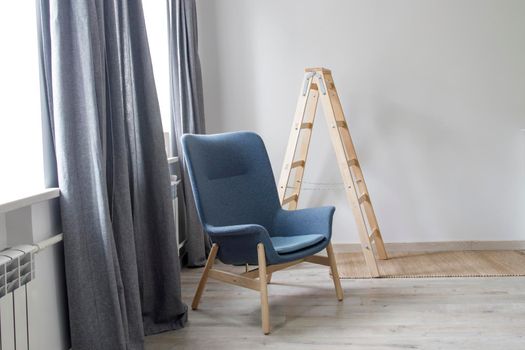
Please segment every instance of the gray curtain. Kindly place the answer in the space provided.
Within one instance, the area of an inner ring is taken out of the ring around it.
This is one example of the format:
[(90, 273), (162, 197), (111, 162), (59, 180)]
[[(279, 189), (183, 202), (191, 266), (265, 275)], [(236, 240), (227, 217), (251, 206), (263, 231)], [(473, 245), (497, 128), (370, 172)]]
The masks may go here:
[[(180, 328), (186, 322), (187, 310), (180, 297), (180, 271), (171, 198), (170, 183), (157, 96), (153, 76), (141, 1), (111, 0), (38, 0), (39, 10), (40, 46), (44, 132), (49, 132), (44, 138), (56, 155), (56, 179), (61, 190), (60, 204), (64, 237), (65, 261), (72, 344), (74, 350), (143, 349), (144, 335)], [(53, 161), (52, 153), (47, 160)]]
[(179, 156), (181, 167), (179, 175), (181, 176), (183, 185), (183, 192), (179, 197), (179, 207), (183, 212), (182, 224), (186, 237), (186, 247), (189, 266), (203, 266), (206, 259), (206, 253), (210, 247), (209, 239), (203, 231), (198, 219), (194, 201), (186, 170), (180, 143), (181, 137), (184, 133), (204, 134), (205, 130), (202, 80), (200, 62), (198, 54), (198, 42), (196, 8), (195, 0), (167, 0), (168, 6), (168, 20), (170, 67), (171, 105), (172, 134), (174, 138), (172, 145), (173, 154)]

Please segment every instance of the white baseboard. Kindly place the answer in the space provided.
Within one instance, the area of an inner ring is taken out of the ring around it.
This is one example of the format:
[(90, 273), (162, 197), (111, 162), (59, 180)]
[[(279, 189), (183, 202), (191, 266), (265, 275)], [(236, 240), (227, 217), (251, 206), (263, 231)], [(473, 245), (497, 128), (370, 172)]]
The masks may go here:
[[(525, 250), (525, 241), (521, 240), (519, 241), (454, 241), (432, 242), (421, 242), (399, 243), (385, 243), (386, 252), (423, 252), (446, 251), (469, 250)], [(351, 252), (361, 252), (361, 245), (358, 243), (333, 243), (334, 251), (338, 253)]]

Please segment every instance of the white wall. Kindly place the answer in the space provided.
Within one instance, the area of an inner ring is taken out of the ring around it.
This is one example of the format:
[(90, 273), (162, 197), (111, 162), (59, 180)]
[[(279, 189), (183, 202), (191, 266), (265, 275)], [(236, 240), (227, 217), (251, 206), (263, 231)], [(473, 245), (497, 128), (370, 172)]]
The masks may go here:
[[(40, 252), (35, 257), (35, 279), (29, 284), (27, 289), (28, 297), (29, 334), (30, 350), (37, 344), (39, 349), (50, 349), (63, 350), (70, 349), (69, 326), (63, 252), (63, 244), (59, 243)], [(34, 204), (31, 208), (32, 240), (33, 243), (41, 242), (62, 232), (58, 198), (51, 200)]]
[[(205, 105), (208, 133), (248, 129), (260, 133), (266, 142), (274, 170), (280, 171), (304, 67), (321, 65), (331, 69), (348, 119), (386, 242), (473, 240), (525, 240), (525, 132), (520, 131), (525, 125), (525, 1), (443, 0), (429, 1), (413, 0), (395, 1), (277, 0), (257, 1), (235, 0), (198, 0), (200, 50), (204, 79)], [(336, 182), (340, 179), (322, 115), (318, 115), (305, 181)], [(342, 191), (307, 191), (299, 201), (302, 207), (332, 204), (337, 207), (334, 233), (336, 242), (358, 242), (353, 220)]]
[(0, 216), (0, 250), (7, 248), (7, 238), (6, 225), (6, 221), (5, 214), (1, 213)]

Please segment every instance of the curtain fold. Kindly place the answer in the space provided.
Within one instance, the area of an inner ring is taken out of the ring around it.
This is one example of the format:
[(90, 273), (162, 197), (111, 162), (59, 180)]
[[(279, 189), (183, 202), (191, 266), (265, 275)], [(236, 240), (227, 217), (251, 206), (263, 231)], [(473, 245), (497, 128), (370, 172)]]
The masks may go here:
[(185, 161), (182, 152), (181, 137), (184, 133), (205, 134), (205, 126), (202, 79), (200, 61), (198, 53), (198, 40), (196, 7), (195, 0), (167, 0), (168, 8), (168, 32), (169, 40), (170, 74), (171, 117), (173, 138), (172, 143), (173, 154), (179, 156), (181, 168), (180, 174), (183, 186), (183, 192), (179, 197), (179, 206), (182, 212), (182, 226), (186, 235), (186, 247), (189, 266), (204, 266), (206, 259), (206, 254), (210, 248), (210, 242), (203, 230), (198, 219), (192, 192), (186, 171)]
[(187, 317), (187, 308), (181, 301), (179, 264), (169, 174), (164, 145), (159, 106), (154, 82), (141, 2), (120, 0), (39, 0), (40, 60), (42, 84), (42, 107), (48, 166), (49, 184), (53, 183), (53, 158), (56, 154), (56, 181), (61, 189), (60, 205), (64, 238), (64, 249), (72, 344), (74, 350), (119, 349), (143, 349), (143, 339), (145, 335), (183, 327)]

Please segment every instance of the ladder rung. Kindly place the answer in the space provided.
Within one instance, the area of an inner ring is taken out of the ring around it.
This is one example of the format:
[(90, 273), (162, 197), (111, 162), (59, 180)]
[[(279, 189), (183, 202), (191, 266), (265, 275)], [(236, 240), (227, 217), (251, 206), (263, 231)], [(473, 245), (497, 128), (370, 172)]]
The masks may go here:
[(336, 121), (336, 124), (338, 127), (347, 128), (347, 124), (346, 121)]
[(285, 198), (282, 203), (282, 205), (285, 205), (291, 202), (299, 200), (298, 199), (298, 194), (294, 194), (289, 197)]
[(372, 231), (371, 235), (369, 237), (370, 240), (373, 241), (380, 235), (380, 232), (378, 228), (373, 228)]
[(307, 123), (302, 123), (301, 125), (301, 129), (312, 129), (313, 127), (313, 123), (309, 122), (305, 122)]
[(348, 166), (357, 166), (358, 168), (359, 164), (358, 159), (354, 159), (356, 158), (348, 160)]
[(369, 202), (370, 200), (368, 194), (364, 193), (366, 194), (361, 195), (358, 200), (359, 202), (359, 204), (361, 204), (365, 202)]
[(305, 165), (305, 161), (303, 160), (298, 160), (300, 161), (296, 161), (291, 164), (291, 168), (302, 167), (306, 166)]

